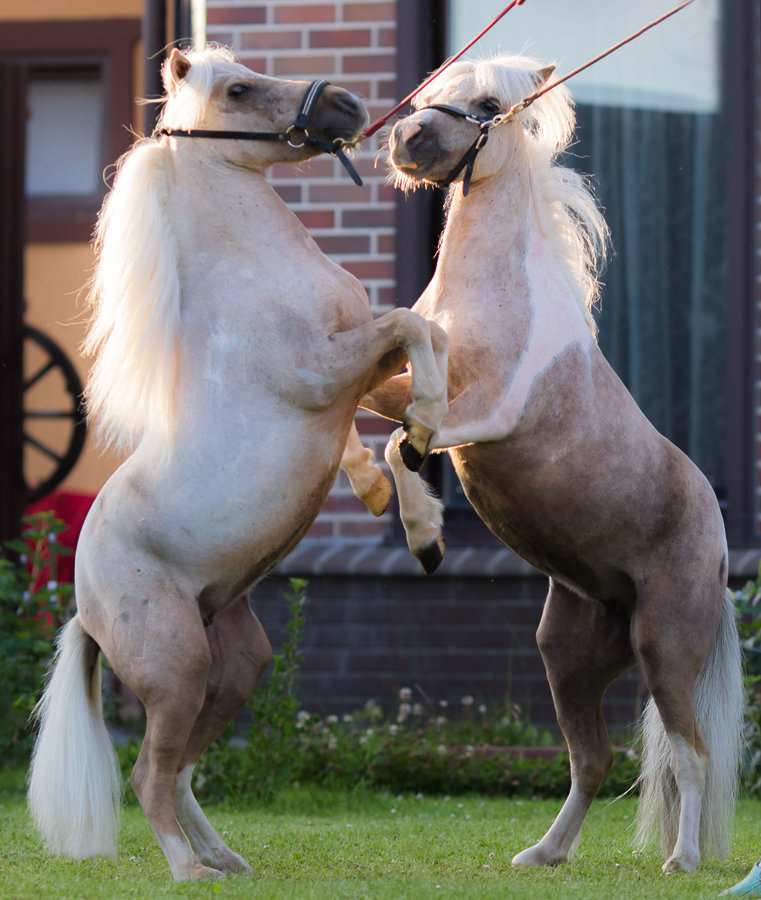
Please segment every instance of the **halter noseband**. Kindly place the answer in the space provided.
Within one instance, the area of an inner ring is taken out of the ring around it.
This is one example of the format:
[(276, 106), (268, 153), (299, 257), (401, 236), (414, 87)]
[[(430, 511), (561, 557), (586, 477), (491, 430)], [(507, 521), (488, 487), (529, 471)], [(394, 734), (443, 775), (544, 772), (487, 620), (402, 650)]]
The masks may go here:
[(444, 188), (449, 187), (464, 168), (465, 172), (463, 179), (463, 195), (467, 196), (477, 155), (487, 142), (491, 128), (506, 122), (528, 105), (526, 100), (511, 107), (508, 112), (490, 117), (480, 117), (466, 112), (456, 107), (445, 104), (432, 104), (415, 111), (432, 110), (437, 110), (452, 116), (463, 119), (479, 127), (479, 134), (457, 163), (445, 178), (434, 183), (436, 187)]
[[(316, 138), (310, 135), (308, 129), (309, 120), (320, 95), (329, 82), (322, 80), (312, 82), (305, 92), (295, 121), (284, 132), (249, 132), (245, 131), (190, 129), (182, 130), (165, 127), (156, 132), (156, 136), (207, 138), (261, 141), (269, 141), (285, 143), (296, 149), (306, 146), (314, 147), (337, 157), (357, 186), (362, 186), (363, 181), (342, 149), (348, 144), (340, 138), (332, 142)], [(300, 141), (294, 132), (302, 132)]]

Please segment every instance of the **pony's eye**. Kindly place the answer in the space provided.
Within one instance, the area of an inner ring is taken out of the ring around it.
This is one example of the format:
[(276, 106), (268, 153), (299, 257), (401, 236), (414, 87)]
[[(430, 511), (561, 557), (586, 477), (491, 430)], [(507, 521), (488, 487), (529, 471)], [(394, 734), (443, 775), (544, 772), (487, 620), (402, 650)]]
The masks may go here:
[(498, 112), (500, 108), (500, 105), (498, 101), (492, 98), (487, 98), (479, 103), (479, 108), (488, 114), (493, 114)]
[(251, 90), (251, 86), (243, 83), (237, 83), (230, 86), (227, 91), (228, 97), (238, 100), (249, 94)]

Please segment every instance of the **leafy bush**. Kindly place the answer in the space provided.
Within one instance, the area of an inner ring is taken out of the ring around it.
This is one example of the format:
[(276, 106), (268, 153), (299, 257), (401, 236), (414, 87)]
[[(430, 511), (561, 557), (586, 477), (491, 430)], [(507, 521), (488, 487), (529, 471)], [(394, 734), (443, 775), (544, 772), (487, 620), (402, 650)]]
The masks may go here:
[(67, 526), (51, 513), (39, 513), (22, 518), (24, 528), (21, 539), (9, 542), (0, 560), (0, 707), (3, 711), (0, 727), (0, 767), (27, 765), (33, 739), (27, 727), (28, 718), (41, 692), (45, 673), (53, 651), (53, 638), (71, 598), (72, 585), (58, 582), (58, 560), (72, 551), (59, 543), (57, 537)]
[(739, 617), (739, 627), (744, 659), (744, 676), (746, 699), (746, 732), (745, 787), (749, 793), (755, 796), (761, 796), (761, 561), (757, 577), (747, 582), (743, 589), (737, 593), (736, 600)]
[[(533, 796), (561, 796), (571, 786), (567, 752), (552, 753), (553, 734), (536, 730), (517, 705), (508, 703), (496, 710), (468, 696), (462, 698), (459, 709), (451, 710), (446, 701), (433, 702), (421, 689), (401, 688), (394, 712), (389, 716), (372, 700), (352, 715), (322, 717), (299, 708), (298, 679), (307, 599), (306, 582), (293, 578), (288, 595), (289, 617), (282, 652), (274, 657), (271, 676), (259, 686), (248, 707), (253, 720), (242, 741), (231, 741), (231, 729), (203, 755), (196, 772), (195, 790), (199, 797), (221, 800), (239, 799), (243, 794), (266, 800), (283, 788), (303, 781), (333, 788), (371, 788), (428, 793), (458, 793), (476, 791), (486, 794)], [(615, 767), (605, 784), (607, 794), (617, 794), (630, 787), (636, 776), (636, 760), (617, 752)], [(549, 748), (547, 755), (532, 759), (520, 750), (528, 746)]]

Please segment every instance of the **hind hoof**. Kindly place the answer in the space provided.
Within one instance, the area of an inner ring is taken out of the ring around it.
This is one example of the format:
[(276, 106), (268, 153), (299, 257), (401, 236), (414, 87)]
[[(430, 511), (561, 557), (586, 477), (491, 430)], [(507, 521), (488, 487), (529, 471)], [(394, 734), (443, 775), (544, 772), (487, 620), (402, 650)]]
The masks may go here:
[(443, 560), (445, 549), (445, 544), (442, 538), (438, 538), (424, 549), (421, 553), (417, 554), (417, 558), (426, 574), (429, 575), (433, 574)]

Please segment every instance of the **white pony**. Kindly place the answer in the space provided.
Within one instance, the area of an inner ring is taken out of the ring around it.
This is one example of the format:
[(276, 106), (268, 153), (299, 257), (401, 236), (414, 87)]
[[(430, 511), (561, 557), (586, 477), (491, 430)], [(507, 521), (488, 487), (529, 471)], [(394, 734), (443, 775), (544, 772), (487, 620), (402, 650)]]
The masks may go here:
[(274, 161), (299, 161), (357, 137), (368, 117), (358, 98), (341, 88), (279, 80), (255, 74), (221, 50), (184, 53), (173, 51), (163, 70), (167, 97), (156, 137), (140, 141), (123, 159), (98, 223), (96, 269), (91, 292), (93, 315), (86, 348), (95, 358), (87, 399), (106, 441), (133, 452), (100, 492), (84, 525), (76, 558), (77, 615), (62, 630), (53, 672), (38, 709), (41, 724), (30, 773), (28, 804), (50, 850), (76, 858), (115, 853), (119, 775), (100, 707), (99, 652), (144, 703), (148, 726), (131, 782), (176, 880), (250, 870), (244, 860), (226, 846), (202, 813), (191, 791), (191, 772), (200, 755), (244, 704), (271, 657), (269, 642), (247, 603), (246, 592), (295, 546), (315, 518), (334, 480), (348, 438), (347, 467), (368, 467), (352, 423), (358, 399), (409, 357), (416, 377), (408, 418), (412, 455), (421, 459), (446, 410), (446, 335), (417, 315), (401, 308), (373, 321), (366, 295), (356, 279), (328, 260), (262, 176)]
[[(469, 501), (494, 534), (551, 579), (538, 637), (559, 721), (570, 749), (572, 788), (553, 826), (537, 844), (515, 855), (513, 865), (547, 865), (567, 859), (613, 756), (602, 716), (602, 694), (618, 675), (638, 663), (652, 696), (644, 716), (639, 835), (643, 842), (660, 835), (668, 873), (696, 868), (703, 852), (727, 853), (737, 782), (743, 713), (741, 662), (732, 598), (727, 588), (727, 550), (721, 513), (711, 486), (690, 460), (651, 426), (601, 353), (591, 312), (598, 293), (596, 267), (607, 238), (606, 226), (581, 178), (555, 161), (570, 140), (575, 120), (568, 90), (560, 85), (514, 116), (507, 113), (549, 79), (553, 69), (526, 57), (509, 57), (457, 63), (434, 80), (417, 99), (417, 110), (396, 124), (390, 138), (391, 157), (400, 186), (450, 185), (448, 215), (433, 279), (412, 309), (443, 327), (450, 337), (449, 409), (432, 449), (447, 449)], [(430, 572), (442, 558), (441, 505), (400, 462), (395, 435), (387, 447), (410, 548)], [(408, 399), (409, 375), (401, 375), (378, 388), (361, 404), (401, 422)]]

